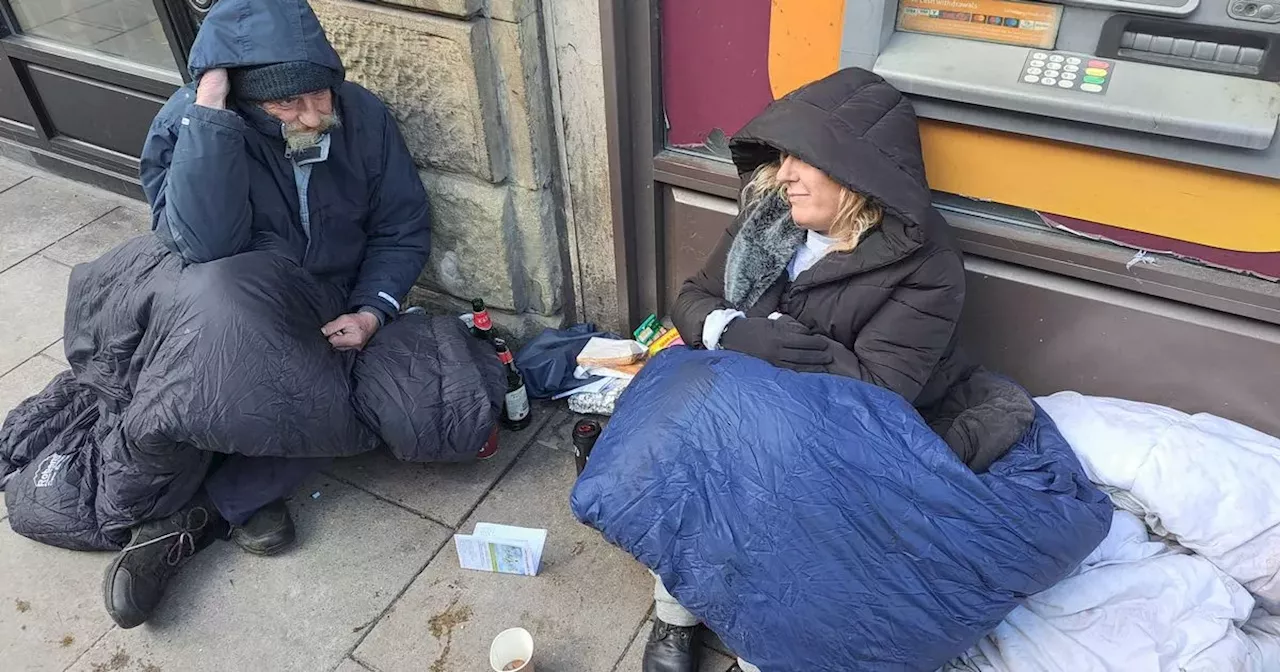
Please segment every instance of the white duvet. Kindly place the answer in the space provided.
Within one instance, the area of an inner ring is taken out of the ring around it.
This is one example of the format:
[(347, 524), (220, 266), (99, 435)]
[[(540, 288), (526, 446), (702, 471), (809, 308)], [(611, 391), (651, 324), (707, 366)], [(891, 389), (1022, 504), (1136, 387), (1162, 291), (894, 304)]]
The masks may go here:
[(1053, 588), (1032, 596), (965, 656), (949, 665), (947, 671), (984, 672), (1165, 672), (1280, 672), (1280, 440), (1209, 414), (1191, 415), (1149, 404), (1085, 396), (1067, 392), (1037, 400), (1059, 426), (1094, 482), (1108, 491), (1117, 507), (1110, 534), (1075, 573)]

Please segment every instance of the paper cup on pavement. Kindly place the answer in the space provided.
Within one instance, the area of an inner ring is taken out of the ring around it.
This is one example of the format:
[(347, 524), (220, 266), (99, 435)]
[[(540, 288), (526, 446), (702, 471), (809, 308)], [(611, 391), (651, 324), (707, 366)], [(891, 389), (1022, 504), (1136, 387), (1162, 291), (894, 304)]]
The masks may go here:
[(533, 651), (533, 638), (527, 630), (518, 627), (506, 630), (499, 634), (493, 641), (490, 651), (490, 662), (493, 672), (534, 672), (534, 665), (532, 661)]

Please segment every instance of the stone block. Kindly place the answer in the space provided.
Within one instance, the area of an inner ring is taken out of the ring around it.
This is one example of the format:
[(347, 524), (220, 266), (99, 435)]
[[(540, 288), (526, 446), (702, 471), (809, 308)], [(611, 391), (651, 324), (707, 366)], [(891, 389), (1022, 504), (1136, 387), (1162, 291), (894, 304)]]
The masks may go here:
[[(547, 328), (557, 329), (562, 328), (567, 323), (563, 314), (544, 316), (533, 313), (516, 313), (490, 308), (490, 313), (496, 333), (518, 347)], [(470, 305), (467, 301), (420, 286), (416, 286), (410, 290), (407, 305), (422, 307), (432, 314), (460, 315), (470, 311)]]
[(103, 570), (112, 555), (100, 553), (73, 552), (44, 545), (21, 537), (4, 524), (0, 528), (0, 612), (0, 669), (28, 672), (62, 672), (114, 626), (102, 605), (101, 583)]
[(512, 22), (522, 21), (538, 11), (539, 0), (487, 0), (487, 12), (490, 17), (497, 20)]
[(485, 0), (384, 0), (384, 4), (397, 6), (419, 11), (462, 19), (470, 18), (481, 12)]
[(557, 0), (546, 5), (554, 41), (554, 52), (566, 162), (563, 184), (569, 206), (566, 227), (570, 240), (580, 319), (618, 330), (630, 330), (619, 304), (614, 242), (612, 200), (609, 169), (609, 158), (598, 0)]
[(621, 658), (651, 606), (653, 581), (647, 570), (627, 554), (605, 542), (598, 533), (578, 523), (569, 510), (568, 494), (577, 476), (570, 451), (553, 451), (535, 444), (528, 449), (464, 524), (463, 531), (471, 531), (478, 521), (544, 528), (549, 531), (539, 576), (531, 577), (461, 570), (453, 546), (446, 546), (356, 650), (354, 657), (383, 672), (418, 672), (422, 670), (487, 670), (487, 652), (493, 637), (506, 628), (518, 626), (528, 629), (536, 640), (534, 662), (539, 670), (608, 671)]
[(89, 190), (68, 188), (62, 181), (43, 177), (32, 177), (0, 193), (0, 259), (0, 272), (10, 267), (110, 211), (117, 205), (109, 199), (99, 197)]
[[(196, 555), (171, 583), (164, 601), (147, 626), (130, 630), (114, 629), (69, 669), (73, 672), (104, 670), (182, 670), (192, 672), (234, 670), (310, 671), (334, 669), (448, 539), (450, 530), (328, 477), (316, 477), (289, 504), (298, 528), (299, 546), (280, 556), (265, 558), (248, 555), (229, 542), (220, 542)], [(84, 592), (99, 612), (101, 598), (96, 583)], [(415, 639), (427, 636), (421, 631), (409, 635)]]
[(71, 265), (92, 261), (124, 241), (151, 232), (151, 217), (144, 211), (123, 207), (118, 207), (107, 214), (43, 251), (42, 255), (60, 263)]
[(510, 163), (509, 183), (528, 189), (538, 189), (550, 183), (556, 159), (554, 148), (554, 124), (548, 87), (549, 83), (543, 45), (543, 34), (540, 15), (535, 11), (514, 22), (494, 20), (489, 26), (497, 100), (505, 125), (507, 152)]
[(374, 91), (392, 108), (413, 155), (422, 167), (469, 173), (495, 183), (506, 181), (531, 189), (548, 184), (555, 161), (551, 108), (540, 17), (534, 0), (495, 0), (487, 6), (482, 0), (396, 0), (391, 3), (417, 12), (340, 0), (315, 0), (313, 5), (347, 66), (348, 78)]
[(513, 215), (511, 192), (507, 187), (493, 185), (470, 176), (422, 171), (421, 176), (430, 200), (433, 218), (432, 252), (420, 281), (431, 287), (461, 298), (483, 297), (487, 304), (499, 309), (514, 310), (518, 308), (512, 281), (512, 268), (519, 249), (510, 244)]
[(420, 166), (471, 174), (497, 184), (507, 177), (505, 147), (494, 94), (487, 31), (481, 21), (466, 21), (345, 0), (311, 0), (331, 42), (343, 58), (349, 80), (361, 84), (379, 96), (393, 112), (412, 155)]
[(0, 340), (0, 374), (7, 372), (48, 347), (62, 337), (64, 309), (67, 296), (70, 268), (36, 255), (9, 269), (0, 273), (0, 310), (5, 328)]
[(554, 199), (549, 188), (533, 191), (520, 188), (491, 185), (470, 176), (422, 170), (421, 176), (431, 202), (433, 221), (432, 253), (420, 281), (428, 287), (465, 300), (481, 296), (490, 307), (515, 313), (529, 312), (544, 316), (555, 315), (561, 311), (564, 286), (561, 241), (555, 225)]
[(515, 247), (522, 252), (512, 258), (515, 264), (512, 275), (515, 283), (514, 292), (519, 309), (541, 315), (554, 315), (562, 310), (565, 276), (562, 260), (565, 254), (557, 225), (557, 214), (553, 192), (548, 188), (534, 190), (512, 187)]
[(503, 21), (515, 22), (537, 10), (537, 0), (382, 0), (384, 4), (399, 6), (419, 11), (459, 18), (469, 18), (480, 15)]
[(551, 416), (554, 407), (534, 405), (535, 418), (529, 427), (519, 432), (502, 429), (499, 434), (499, 453), (488, 460), (459, 464), (415, 464), (402, 462), (381, 451), (337, 461), (328, 472), (335, 477), (451, 528), (456, 528), (521, 453)]

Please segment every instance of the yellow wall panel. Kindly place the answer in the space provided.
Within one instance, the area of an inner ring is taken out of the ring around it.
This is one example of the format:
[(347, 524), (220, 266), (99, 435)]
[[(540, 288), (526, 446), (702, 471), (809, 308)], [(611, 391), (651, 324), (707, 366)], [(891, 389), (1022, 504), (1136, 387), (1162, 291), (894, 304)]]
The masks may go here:
[(929, 181), (933, 189), (1072, 217), (1223, 249), (1246, 252), (1280, 252), (1280, 181), (1088, 147), (922, 119), (921, 132)]
[(770, 22), (769, 55), (769, 79), (774, 98), (778, 99), (807, 83), (821, 79), (839, 69), (839, 64), (845, 0), (772, 0)]

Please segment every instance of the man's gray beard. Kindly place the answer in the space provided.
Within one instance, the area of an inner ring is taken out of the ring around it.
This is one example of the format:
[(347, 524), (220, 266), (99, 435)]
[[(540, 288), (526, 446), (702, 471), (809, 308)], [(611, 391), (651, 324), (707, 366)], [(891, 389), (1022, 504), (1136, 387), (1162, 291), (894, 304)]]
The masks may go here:
[(291, 155), (299, 151), (308, 149), (317, 146), (325, 134), (341, 125), (340, 117), (335, 112), (322, 120), (322, 130), (317, 131), (305, 129), (289, 128), (284, 129), (284, 136), (287, 152)]

